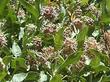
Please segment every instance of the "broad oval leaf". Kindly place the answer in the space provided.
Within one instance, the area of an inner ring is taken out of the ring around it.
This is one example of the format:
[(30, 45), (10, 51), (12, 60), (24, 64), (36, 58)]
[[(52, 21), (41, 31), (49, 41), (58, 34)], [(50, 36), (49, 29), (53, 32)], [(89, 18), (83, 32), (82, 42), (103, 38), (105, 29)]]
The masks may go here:
[(20, 74), (15, 74), (12, 79), (11, 82), (21, 82), (26, 78), (28, 74), (26, 73), (18, 73)]
[(43, 72), (45, 71), (41, 71), (40, 74), (40, 80), (39, 78), (38, 82), (46, 82), (47, 80), (47, 75)]
[(14, 41), (11, 49), (12, 52), (15, 57), (21, 56), (21, 50), (18, 44)]

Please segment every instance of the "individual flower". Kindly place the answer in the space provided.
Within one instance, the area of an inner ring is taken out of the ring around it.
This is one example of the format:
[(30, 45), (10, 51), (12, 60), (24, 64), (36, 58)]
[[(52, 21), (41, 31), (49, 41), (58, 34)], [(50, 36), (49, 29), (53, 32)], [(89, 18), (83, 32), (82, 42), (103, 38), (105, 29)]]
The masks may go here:
[(89, 37), (85, 42), (85, 46), (86, 50), (89, 49), (96, 49), (97, 47), (97, 42), (95, 38), (93, 37)]
[(74, 19), (72, 21), (72, 25), (75, 26), (76, 29), (82, 29), (83, 21), (79, 18)]
[(69, 55), (67, 54), (75, 53), (75, 52), (77, 49), (77, 41), (74, 39), (66, 38), (64, 42), (63, 49), (63, 53)]
[(26, 28), (27, 33), (32, 33), (36, 31), (37, 26), (31, 23), (27, 24), (26, 26), (27, 30)]
[(107, 49), (109, 54), (110, 54), (110, 30), (107, 31), (103, 33), (105, 34), (103, 35), (105, 43), (106, 49)]
[(36, 58), (31, 55), (27, 55), (26, 59), (26, 63), (28, 66), (28, 70), (37, 70), (37, 68), (41, 63), (36, 59), (38, 58)]
[(69, 37), (70, 39), (72, 35), (73, 29), (69, 27), (67, 27), (64, 31), (63, 35), (64, 33), (64, 38)]
[(74, 15), (78, 18), (80, 18), (82, 14), (82, 10), (81, 10), (80, 6), (77, 6), (77, 10), (76, 8)]
[(89, 26), (93, 26), (94, 24), (94, 20), (91, 18), (87, 16), (82, 16), (82, 18), (87, 25)]
[(35, 48), (35, 49), (40, 50), (42, 47), (42, 42), (41, 38), (40, 38), (37, 36), (36, 35), (33, 39), (33, 44)]
[(6, 37), (5, 37), (4, 33), (0, 32), (0, 47), (2, 47), (6, 45), (7, 43)]
[(95, 56), (89, 52), (91, 51), (89, 50), (94, 49), (98, 50), (98, 43), (94, 37), (89, 37), (84, 43), (84, 47), (85, 53), (87, 56), (91, 58)]
[(56, 7), (50, 6), (45, 6), (43, 7), (42, 7), (41, 11), (41, 15), (48, 19), (52, 19), (58, 16), (58, 11), (57, 13)]
[(46, 61), (55, 57), (55, 52), (54, 47), (50, 46), (48, 47), (44, 47), (42, 50), (42, 55), (45, 61)]
[(87, 10), (89, 10), (94, 11), (98, 9), (95, 7), (95, 3), (92, 3), (88, 6)]
[(95, 7), (95, 3), (92, 3), (88, 6), (87, 10), (91, 12), (93, 16), (96, 16), (96, 21), (98, 21), (102, 13), (100, 9), (98, 9)]
[(42, 30), (46, 35), (51, 35), (55, 33), (56, 31), (56, 26), (54, 24), (51, 23), (46, 25), (42, 28)]
[(25, 11), (21, 8), (20, 7), (17, 13), (17, 17), (19, 22), (22, 23), (25, 21), (25, 15), (26, 17)]

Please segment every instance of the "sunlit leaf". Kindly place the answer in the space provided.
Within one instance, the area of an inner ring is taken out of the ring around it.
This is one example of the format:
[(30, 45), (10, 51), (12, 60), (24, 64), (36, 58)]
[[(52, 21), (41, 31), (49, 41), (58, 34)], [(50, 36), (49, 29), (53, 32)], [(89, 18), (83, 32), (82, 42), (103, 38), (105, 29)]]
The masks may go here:
[(10, 82), (21, 82), (26, 78), (28, 74), (26, 73), (18, 73), (20, 74), (15, 74)]
[(82, 54), (83, 56), (83, 51), (77, 51), (76, 54), (73, 54), (68, 57), (64, 62), (65, 63), (62, 63), (59, 67), (57, 71), (59, 72), (64, 70), (61, 69), (63, 69), (70, 65), (71, 64), (75, 64), (80, 60), (81, 56)]
[(6, 6), (9, 1), (10, 0), (0, 0), (0, 17), (2, 15), (4, 10)]
[(90, 0), (81, 0), (81, 4), (83, 5), (88, 4), (88, 1)]
[(86, 27), (82, 29), (77, 36), (78, 45), (78, 49), (81, 48), (83, 48), (83, 46), (86, 36), (87, 38), (88, 27)]
[(38, 82), (43, 82), (47, 81), (47, 75), (43, 72), (45, 71), (41, 71), (40, 74), (40, 80), (39, 78)]
[(56, 33), (54, 37), (55, 49), (58, 50), (62, 48), (63, 42), (63, 34), (64, 28), (62, 28), (57, 32)]
[(3, 59), (4, 64), (7, 65), (11, 62), (12, 58), (12, 56), (5, 56)]
[(63, 82), (62, 77), (60, 74), (56, 74), (50, 81), (51, 82)]
[(17, 70), (21, 68), (24, 68), (26, 71), (27, 67), (26, 64), (26, 60), (23, 58), (17, 58), (13, 60), (11, 64), (12, 69), (13, 68), (15, 68), (15, 70)]
[(3, 78), (4, 80), (4, 78), (7, 74), (8, 73), (4, 70), (2, 71), (0, 71), (0, 82)]
[(21, 56), (21, 50), (18, 44), (14, 41), (11, 49), (12, 52), (15, 57)]

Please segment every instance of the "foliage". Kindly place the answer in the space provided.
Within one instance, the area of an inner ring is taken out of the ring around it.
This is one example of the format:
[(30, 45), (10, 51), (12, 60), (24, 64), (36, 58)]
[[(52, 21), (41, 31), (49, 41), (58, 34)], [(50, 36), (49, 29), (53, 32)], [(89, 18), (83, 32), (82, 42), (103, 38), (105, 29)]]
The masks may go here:
[(110, 26), (110, 0), (0, 0), (0, 82), (110, 82)]

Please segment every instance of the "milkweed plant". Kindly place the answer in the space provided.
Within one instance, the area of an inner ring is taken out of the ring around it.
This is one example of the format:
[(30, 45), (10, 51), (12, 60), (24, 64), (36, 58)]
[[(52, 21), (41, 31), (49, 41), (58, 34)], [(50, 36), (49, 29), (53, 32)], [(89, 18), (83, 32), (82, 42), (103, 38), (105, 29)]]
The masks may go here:
[(110, 0), (0, 0), (0, 82), (110, 82)]

